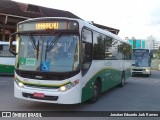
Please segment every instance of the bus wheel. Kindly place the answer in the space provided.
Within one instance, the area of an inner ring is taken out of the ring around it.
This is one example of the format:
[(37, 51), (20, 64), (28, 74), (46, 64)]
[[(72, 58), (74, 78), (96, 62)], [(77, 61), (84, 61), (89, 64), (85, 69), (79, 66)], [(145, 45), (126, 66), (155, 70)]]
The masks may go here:
[(146, 77), (150, 77), (150, 74), (146, 74)]
[(120, 82), (119, 86), (122, 87), (125, 85), (125, 78), (123, 74), (121, 78), (121, 84)]
[(93, 93), (94, 91), (93, 96), (89, 101), (89, 103), (93, 103), (97, 102), (98, 99), (100, 95), (100, 84), (97, 80), (94, 85), (94, 90)]

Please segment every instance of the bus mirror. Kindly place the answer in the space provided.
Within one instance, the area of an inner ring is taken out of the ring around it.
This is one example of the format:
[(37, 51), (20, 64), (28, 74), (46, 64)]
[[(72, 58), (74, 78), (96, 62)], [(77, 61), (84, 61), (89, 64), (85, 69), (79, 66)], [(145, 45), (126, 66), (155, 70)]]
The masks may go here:
[(13, 40), (13, 36), (16, 34), (14, 33), (10, 35), (9, 38), (9, 50), (13, 55), (17, 55), (15, 47), (13, 44), (14, 38)]

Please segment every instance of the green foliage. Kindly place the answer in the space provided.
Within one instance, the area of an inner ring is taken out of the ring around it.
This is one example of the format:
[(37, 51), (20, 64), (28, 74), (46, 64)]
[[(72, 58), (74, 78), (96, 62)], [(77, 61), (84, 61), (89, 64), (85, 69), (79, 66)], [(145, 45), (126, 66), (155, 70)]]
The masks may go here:
[(160, 48), (156, 53), (156, 58), (159, 59), (160, 59)]

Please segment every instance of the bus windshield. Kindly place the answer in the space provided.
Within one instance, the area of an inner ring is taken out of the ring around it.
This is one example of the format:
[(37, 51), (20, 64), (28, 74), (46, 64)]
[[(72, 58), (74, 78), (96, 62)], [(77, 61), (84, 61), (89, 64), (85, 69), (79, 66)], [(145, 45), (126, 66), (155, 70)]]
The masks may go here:
[(141, 67), (150, 67), (150, 56), (148, 51), (133, 51), (132, 56), (132, 66)]
[(20, 70), (33, 71), (52, 72), (67, 72), (74, 71), (79, 69), (79, 39), (78, 35), (72, 34), (55, 34), (49, 35), (51, 34), (43, 35), (30, 34), (24, 35), (19, 35), (19, 40), (18, 57), (18, 61), (16, 67), (16, 68)]

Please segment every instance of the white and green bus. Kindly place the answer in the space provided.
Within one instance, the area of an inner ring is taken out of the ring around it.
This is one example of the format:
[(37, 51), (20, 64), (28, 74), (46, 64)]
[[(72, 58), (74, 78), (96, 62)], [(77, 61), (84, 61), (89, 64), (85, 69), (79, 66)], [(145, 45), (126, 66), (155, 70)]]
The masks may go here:
[(137, 75), (145, 75), (149, 77), (151, 74), (151, 62), (152, 54), (150, 50), (148, 49), (132, 49), (132, 76)]
[[(0, 41), (0, 74), (3, 75), (14, 75), (15, 61), (15, 56), (9, 52), (9, 42)], [(15, 49), (15, 43), (14, 41), (13, 46)]]
[[(124, 85), (125, 81), (131, 74), (131, 46), (125, 41), (121, 39), (116, 35), (104, 30), (100, 29), (85, 21), (80, 19), (66, 18), (61, 17), (61, 18), (55, 17), (57, 18), (39, 18), (27, 20), (19, 23), (17, 27), (17, 32), (10, 36), (10, 50), (16, 57), (15, 73), (14, 90), (14, 96), (21, 99), (43, 102), (63, 104), (75, 104), (80, 103), (85, 101), (96, 102), (100, 95), (102, 93), (117, 85), (122, 86)], [(17, 46), (16, 51), (12, 50), (12, 44), (14, 35), (16, 36)]]

